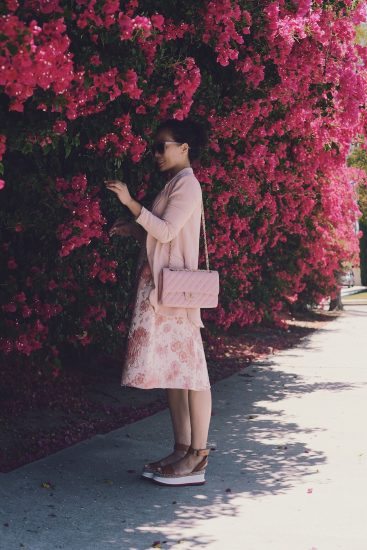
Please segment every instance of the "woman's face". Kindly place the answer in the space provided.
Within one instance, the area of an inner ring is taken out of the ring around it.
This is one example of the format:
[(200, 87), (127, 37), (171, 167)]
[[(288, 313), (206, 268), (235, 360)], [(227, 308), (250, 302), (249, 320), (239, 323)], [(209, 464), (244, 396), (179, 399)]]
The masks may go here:
[(154, 157), (159, 170), (163, 172), (180, 168), (189, 165), (188, 156), (188, 143), (177, 143), (169, 130), (162, 130), (157, 135), (154, 141)]

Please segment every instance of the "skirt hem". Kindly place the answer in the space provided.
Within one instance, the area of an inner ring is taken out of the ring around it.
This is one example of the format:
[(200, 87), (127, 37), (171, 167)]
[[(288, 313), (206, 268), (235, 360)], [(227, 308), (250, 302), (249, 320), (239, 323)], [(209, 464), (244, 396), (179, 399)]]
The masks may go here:
[(182, 389), (196, 391), (203, 391), (210, 390), (212, 386), (203, 387), (199, 388), (193, 387), (177, 387), (177, 385), (171, 385), (173, 386), (168, 385), (162, 386), (164, 385), (142, 386), (133, 384), (129, 384), (121, 383), (120, 386), (123, 387), (133, 387), (139, 389), (147, 390), (154, 389)]

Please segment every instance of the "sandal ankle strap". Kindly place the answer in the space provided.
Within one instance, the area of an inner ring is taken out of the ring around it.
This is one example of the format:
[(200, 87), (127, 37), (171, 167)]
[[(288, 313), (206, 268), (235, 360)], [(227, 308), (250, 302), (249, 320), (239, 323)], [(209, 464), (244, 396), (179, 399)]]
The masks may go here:
[(190, 446), (185, 444), (175, 442), (174, 446), (174, 450), (177, 451), (183, 451), (187, 452), (189, 450)]
[(197, 456), (202, 456), (204, 457), (209, 455), (210, 449), (195, 449), (190, 446), (187, 452), (189, 454), (191, 454)]

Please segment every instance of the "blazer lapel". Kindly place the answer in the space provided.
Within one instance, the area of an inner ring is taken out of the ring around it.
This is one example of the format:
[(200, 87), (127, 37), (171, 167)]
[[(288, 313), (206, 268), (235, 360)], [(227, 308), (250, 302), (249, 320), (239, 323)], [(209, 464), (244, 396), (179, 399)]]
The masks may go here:
[(160, 203), (163, 198), (164, 194), (163, 191), (165, 190), (162, 190), (156, 197), (154, 201), (153, 200), (152, 208), (152, 212), (153, 214), (156, 213), (156, 206)]
[(165, 185), (163, 189), (159, 192), (152, 205), (152, 211), (153, 215), (155, 212), (155, 208), (162, 199), (167, 195), (168, 189), (168, 188), (173, 186), (177, 179), (186, 173), (191, 174), (193, 173), (193, 169), (190, 167), (188, 167), (183, 169), (170, 179)]

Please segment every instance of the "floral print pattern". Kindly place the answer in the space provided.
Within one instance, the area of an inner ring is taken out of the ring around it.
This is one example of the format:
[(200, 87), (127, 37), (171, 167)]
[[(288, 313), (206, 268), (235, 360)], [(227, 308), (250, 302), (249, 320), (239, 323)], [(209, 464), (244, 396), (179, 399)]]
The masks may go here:
[(121, 384), (145, 389), (158, 388), (174, 388), (199, 390), (206, 390), (210, 388), (207, 366), (200, 330), (185, 317), (170, 317), (155, 313), (154, 309), (149, 300), (149, 294), (153, 287), (153, 281), (149, 265), (146, 261), (141, 268), (134, 311), (128, 337), (127, 350), (122, 375)]

